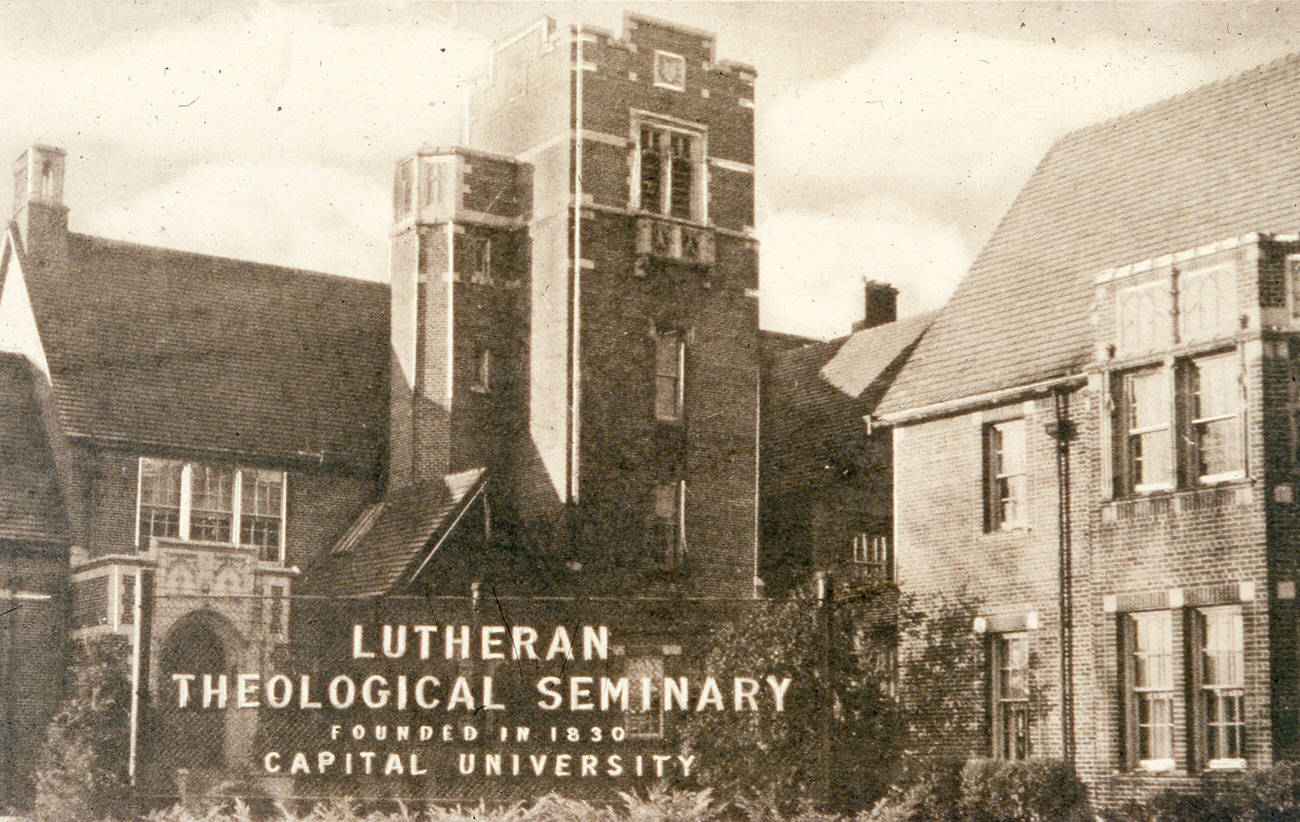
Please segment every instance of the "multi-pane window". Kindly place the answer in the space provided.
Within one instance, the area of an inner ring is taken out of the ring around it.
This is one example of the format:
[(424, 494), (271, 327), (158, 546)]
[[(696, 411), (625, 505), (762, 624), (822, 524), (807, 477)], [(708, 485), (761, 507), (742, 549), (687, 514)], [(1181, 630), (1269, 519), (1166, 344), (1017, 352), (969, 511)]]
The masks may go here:
[(651, 529), (652, 547), (656, 560), (664, 567), (671, 568), (679, 566), (685, 558), (686, 552), (685, 525), (685, 481), (660, 483), (654, 486)]
[(889, 556), (889, 537), (882, 535), (863, 533), (854, 534), (852, 545), (852, 559), (855, 564), (883, 568), (887, 564)]
[(1236, 605), (1201, 609), (1195, 612), (1197, 651), (1196, 666), (1197, 688), (1199, 692), (1198, 735), (1203, 741), (1206, 764), (1211, 767), (1244, 767), (1245, 747), (1245, 723), (1243, 711), (1244, 687), (1243, 654), (1244, 649), (1242, 612)]
[(1130, 758), (1135, 766), (1156, 770), (1173, 768), (1174, 690), (1174, 658), (1171, 614), (1167, 611), (1130, 613), (1126, 620), (1126, 709)]
[(1202, 481), (1217, 479), (1239, 475), (1242, 469), (1242, 449), (1240, 419), (1241, 390), (1239, 361), (1236, 352), (1193, 360), (1187, 367), (1188, 392), (1190, 397), (1190, 443), (1192, 447), (1192, 465), (1195, 476)]
[(285, 631), (285, 585), (271, 585), (265, 587), (264, 591), (266, 595), (268, 612), (267, 617), (268, 632), (275, 636), (282, 636)]
[(986, 530), (996, 530), (1017, 527), (1024, 524), (1024, 507), (1026, 499), (1026, 461), (1025, 426), (1023, 418), (990, 424), (985, 429), (985, 488)]
[(637, 132), (638, 181), (636, 190), (639, 196), (638, 206), (644, 210), (685, 219), (700, 220), (702, 209), (699, 196), (702, 179), (702, 138), (700, 134), (673, 128), (642, 123)]
[(624, 664), (624, 676), (628, 679), (629, 691), (629, 708), (624, 718), (627, 737), (651, 738), (663, 736), (663, 719), (661, 690), (664, 673), (664, 662), (662, 656), (628, 656)]
[(135, 610), (135, 593), (137, 578), (136, 574), (120, 574), (119, 579), (118, 604), (118, 621), (121, 626), (134, 624)]
[(282, 548), (284, 475), (280, 472), (257, 469), (243, 469), (241, 473), (241, 489), (240, 544), (258, 546), (260, 559), (267, 561), (279, 561), (283, 559)]
[(197, 464), (190, 467), (190, 490), (189, 539), (199, 541), (230, 542), (233, 516), (233, 470), (229, 467)]
[(180, 517), (182, 490), (182, 464), (174, 461), (143, 458), (140, 462), (139, 497), (139, 525), (141, 537), (178, 537), (180, 533)]
[(262, 561), (283, 561), (285, 498), (285, 472), (251, 468), (237, 469), (230, 466), (148, 458), (139, 459), (138, 544), (147, 549), (151, 537), (240, 544), (257, 547)]
[(1166, 371), (1158, 369), (1125, 374), (1122, 379), (1123, 386), (1122, 399), (1123, 453), (1125, 460), (1126, 490), (1139, 491), (1168, 487), (1173, 484), (1173, 461), (1172, 456), (1170, 378)]
[(663, 330), (656, 335), (654, 364), (655, 374), (655, 400), (654, 411), (656, 420), (668, 422), (679, 422), (682, 418), (684, 399), (685, 355), (685, 342), (683, 333), (678, 330)]
[(1029, 728), (1029, 702), (1030, 682), (1028, 638), (1025, 634), (1002, 634), (992, 637), (993, 748), (995, 757), (1007, 760), (1024, 760), (1030, 755)]
[(463, 239), (463, 254), (462, 258), (465, 269), (472, 282), (486, 282), (490, 280), (492, 272), (491, 249), (491, 242), (488, 237), (467, 235)]

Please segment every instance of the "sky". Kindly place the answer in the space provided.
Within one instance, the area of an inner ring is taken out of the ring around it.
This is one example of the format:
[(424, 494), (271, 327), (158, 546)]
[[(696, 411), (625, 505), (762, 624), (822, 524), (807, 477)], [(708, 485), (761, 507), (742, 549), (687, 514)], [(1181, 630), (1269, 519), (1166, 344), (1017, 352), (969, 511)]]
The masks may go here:
[(395, 159), (421, 145), (457, 142), (462, 91), (482, 74), (489, 45), (543, 15), (620, 32), (628, 10), (716, 32), (718, 56), (757, 67), (757, 224), (760, 248), (760, 321), (764, 328), (821, 337), (843, 334), (861, 314), (864, 277), (897, 285), (902, 315), (941, 307), (1046, 149), (1070, 131), (1300, 50), (1300, 3), (1181, 3), (431, 2), (424, 0), (174, 0), (166, 5), (130, 0), (11, 0), (0, 7), (0, 150), (16, 157), (32, 142), (52, 143), (69, 151), (65, 195), (73, 231), (378, 280), (386, 279), (391, 174)]

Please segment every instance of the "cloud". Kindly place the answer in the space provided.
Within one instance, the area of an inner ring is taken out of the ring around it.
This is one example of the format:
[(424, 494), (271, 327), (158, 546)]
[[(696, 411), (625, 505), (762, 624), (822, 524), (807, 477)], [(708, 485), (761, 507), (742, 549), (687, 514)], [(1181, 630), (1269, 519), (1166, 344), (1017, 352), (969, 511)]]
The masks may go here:
[[(123, 202), (86, 215), (84, 221), (97, 227), (96, 233), (130, 241), (378, 280), (387, 280), (387, 219), (392, 207), (388, 186), (357, 173), (311, 163), (285, 164), (265, 163), (205, 163), (192, 167), (168, 182), (147, 189)], [(311, 226), (310, 230), (286, 231), (286, 226)]]
[(917, 212), (900, 200), (881, 199), (855, 205), (844, 211), (820, 212), (785, 210), (773, 215), (758, 228), (762, 238), (760, 324), (813, 337), (845, 333), (863, 314), (862, 279), (886, 280), (900, 289), (899, 313), (910, 314), (938, 307), (948, 297), (955, 282), (951, 272), (965, 271), (973, 251), (955, 227)]
[[(930, 307), (948, 294), (1051, 142), (1071, 129), (1111, 116), (1215, 79), (1223, 69), (1201, 58), (1149, 44), (1093, 37), (1074, 48), (907, 23), (892, 29), (861, 61), (833, 77), (776, 96), (759, 109), (759, 161), (761, 212), (771, 215), (761, 228), (765, 292), (786, 295), (764, 315), (780, 327), (814, 329), (825, 314), (827, 330), (842, 327), (846, 311), (841, 296), (857, 291), (861, 275), (896, 282), (902, 290), (904, 309)], [(802, 248), (792, 230), (816, 239)], [(800, 299), (799, 288), (814, 289)]]

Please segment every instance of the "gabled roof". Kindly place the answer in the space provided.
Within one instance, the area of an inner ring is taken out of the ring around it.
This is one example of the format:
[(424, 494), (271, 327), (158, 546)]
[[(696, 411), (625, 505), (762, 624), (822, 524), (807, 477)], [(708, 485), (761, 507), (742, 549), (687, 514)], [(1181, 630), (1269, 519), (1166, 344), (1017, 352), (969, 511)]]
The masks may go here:
[(1090, 359), (1092, 334), (1089, 314), (1097, 272), (1248, 232), (1294, 231), (1300, 224), (1300, 55), (1294, 55), (1114, 119), (1076, 131), (1059, 140), (1047, 153), (881, 403), (877, 413), (890, 414), (1074, 373)]
[(462, 513), (472, 506), (483, 486), (486, 476), (485, 469), (477, 468), (447, 476), (442, 482), (419, 483), (390, 491), (384, 500), (365, 509), (325, 556), (309, 572), (313, 583), (323, 587), (332, 595), (360, 597), (399, 593), (410, 583), (455, 527)]
[(70, 233), (66, 255), (42, 252), (43, 261), (26, 277), (51, 374), (61, 422), (68, 435), (180, 448), (210, 449), (264, 457), (305, 458), (348, 463), (374, 471), (381, 458), (387, 410), (388, 292), (386, 285), (288, 268), (119, 242)]
[(764, 482), (769, 489), (802, 487), (817, 478), (827, 466), (840, 462), (865, 433), (864, 415), (870, 414), (894, 377), (935, 317), (934, 313), (927, 313), (858, 331), (846, 337), (812, 344), (773, 354), (767, 371), (762, 424), (762, 451)]
[(15, 540), (64, 543), (70, 539), (68, 516), (64, 506), (53, 447), (44, 425), (39, 389), (46, 384), (44, 375), (30, 359), (15, 353), (0, 352), (0, 540)]

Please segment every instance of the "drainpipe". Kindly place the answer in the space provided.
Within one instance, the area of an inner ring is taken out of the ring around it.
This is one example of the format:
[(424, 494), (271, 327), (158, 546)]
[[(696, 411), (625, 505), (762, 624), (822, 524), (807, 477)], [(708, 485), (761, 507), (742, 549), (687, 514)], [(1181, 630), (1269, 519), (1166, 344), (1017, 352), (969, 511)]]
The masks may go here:
[(1075, 737), (1073, 676), (1072, 573), (1070, 459), (1070, 442), (1076, 434), (1069, 412), (1069, 396), (1064, 390), (1053, 393), (1054, 417), (1047, 427), (1049, 435), (1056, 440), (1056, 467), (1058, 491), (1058, 621), (1060, 656), (1060, 676), (1063, 761), (1072, 769), (1075, 763)]

